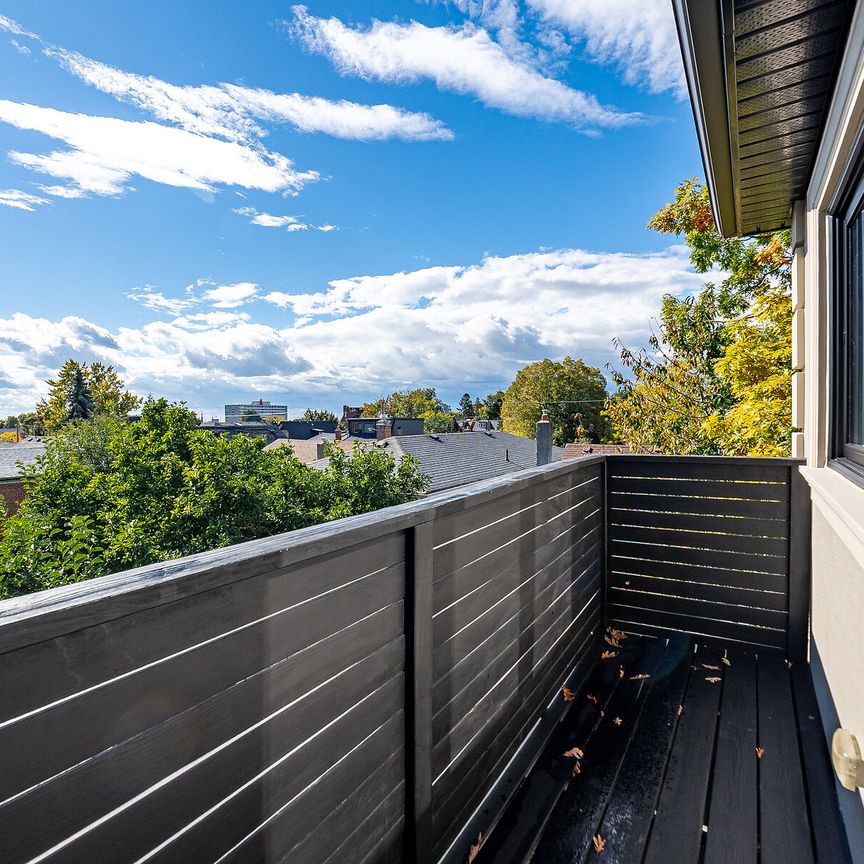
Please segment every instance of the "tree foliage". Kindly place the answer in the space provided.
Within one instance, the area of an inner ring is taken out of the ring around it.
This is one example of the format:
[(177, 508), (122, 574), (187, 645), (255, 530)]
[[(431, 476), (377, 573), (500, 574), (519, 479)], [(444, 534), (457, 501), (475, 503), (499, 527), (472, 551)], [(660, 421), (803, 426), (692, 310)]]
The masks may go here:
[(707, 189), (694, 179), (678, 185), (674, 202), (666, 204), (651, 220), (648, 226), (663, 233), (683, 235), (690, 250), (690, 258), (696, 272), (718, 274), (718, 281), (707, 282), (698, 294), (681, 297), (666, 295), (663, 299), (657, 328), (644, 349), (632, 350), (616, 341), (626, 372), (612, 371), (618, 391), (606, 406), (616, 435), (632, 447), (681, 454), (787, 455), (790, 448), (791, 414), (791, 267), (788, 231), (750, 238), (722, 238), (715, 228)]
[(261, 414), (255, 411), (248, 409), (246, 409), (241, 412), (240, 418), (240, 422), (255, 422), (260, 423), (264, 421)]
[(496, 421), (501, 419), (501, 410), (505, 394), (503, 390), (499, 390), (486, 396), (482, 403), (482, 410), (477, 412), (477, 416), (487, 419)]
[[(32, 432), (28, 429), (29, 434), (53, 434), (63, 427), (69, 420), (84, 419), (91, 416), (107, 415), (123, 419), (140, 405), (140, 398), (125, 389), (125, 385), (113, 367), (99, 362), (83, 363), (70, 359), (63, 364), (56, 378), (47, 382), (50, 388), (48, 396), (37, 404), (33, 425), (40, 430)], [(90, 399), (75, 403), (74, 412), (72, 400), (78, 400), (86, 394)]]
[(454, 425), (458, 415), (450, 410), (450, 406), (438, 398), (435, 388), (419, 388), (409, 391), (396, 391), (373, 402), (363, 404), (362, 417), (377, 417), (384, 413), (395, 417), (420, 418), (424, 419), (424, 431), (429, 432), (447, 432), (454, 431)]
[(312, 409), (310, 408), (305, 410), (299, 419), (303, 421), (315, 423), (316, 422), (331, 422), (335, 424), (339, 422), (339, 419), (335, 413), (325, 409)]
[(459, 404), (460, 408), (460, 412), (463, 418), (473, 418), (475, 415), (475, 409), (474, 402), (471, 398), (470, 394), (466, 392), (462, 396)]
[(605, 440), (608, 433), (608, 423), (602, 411), (606, 395), (605, 380), (600, 370), (568, 356), (561, 363), (547, 359), (530, 364), (519, 371), (513, 382), (504, 393), (501, 411), (503, 431), (527, 437), (535, 437), (536, 427), (544, 408), (548, 411), (552, 427), (553, 442), (559, 446), (582, 438), (596, 442)]
[(298, 461), (289, 448), (263, 449), (264, 441), (243, 436), (223, 437), (199, 428), (195, 413), (163, 399), (145, 402), (139, 422), (131, 424), (106, 414), (65, 427), (49, 441), (46, 453), (22, 474), (28, 495), (17, 514), (6, 520), (0, 540), (0, 597), (51, 587), (290, 530), (411, 500), (423, 491), (425, 483), (414, 460), (406, 458), (397, 463), (381, 448), (357, 449), (350, 460), (335, 452), (327, 469), (321, 472)]

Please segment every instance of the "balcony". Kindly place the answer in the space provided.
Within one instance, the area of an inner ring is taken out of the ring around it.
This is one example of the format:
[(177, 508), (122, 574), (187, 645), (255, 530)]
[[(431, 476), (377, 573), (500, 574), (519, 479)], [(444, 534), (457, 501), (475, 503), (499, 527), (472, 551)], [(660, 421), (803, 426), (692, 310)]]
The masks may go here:
[(843, 862), (850, 859), (807, 660), (810, 502), (794, 461), (684, 457), (590, 456), (490, 481), (395, 508), (13, 600), (0, 605), (0, 846), (3, 862), (418, 862), (607, 862)]

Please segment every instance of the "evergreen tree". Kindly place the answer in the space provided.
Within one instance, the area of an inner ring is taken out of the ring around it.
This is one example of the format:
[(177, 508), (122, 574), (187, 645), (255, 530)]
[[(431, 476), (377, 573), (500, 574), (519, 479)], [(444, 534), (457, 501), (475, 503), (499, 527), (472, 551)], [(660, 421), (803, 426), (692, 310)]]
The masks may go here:
[(72, 421), (89, 419), (94, 414), (94, 401), (82, 369), (79, 365), (74, 371), (71, 379), (67, 387), (66, 396), (67, 413), (66, 419)]
[(462, 395), (459, 405), (461, 413), (463, 417), (469, 419), (475, 417), (474, 404), (469, 394), (467, 392)]

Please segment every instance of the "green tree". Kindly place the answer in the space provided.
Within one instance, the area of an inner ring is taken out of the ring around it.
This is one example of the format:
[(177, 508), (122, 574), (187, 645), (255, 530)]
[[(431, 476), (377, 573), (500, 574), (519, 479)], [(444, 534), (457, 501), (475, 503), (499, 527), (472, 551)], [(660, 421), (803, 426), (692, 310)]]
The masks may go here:
[(606, 408), (617, 436), (631, 446), (672, 453), (748, 455), (784, 455), (789, 453), (791, 424), (791, 275), (788, 231), (748, 239), (720, 237), (713, 222), (708, 191), (693, 179), (678, 185), (674, 202), (666, 204), (649, 222), (649, 227), (666, 234), (684, 235), (695, 270), (701, 273), (720, 272), (721, 280), (707, 283), (697, 295), (681, 297), (667, 295), (663, 298), (657, 332), (651, 336), (647, 347), (633, 351), (616, 342), (625, 371), (612, 371), (618, 391)]
[(316, 422), (327, 422), (338, 423), (339, 419), (336, 414), (325, 409), (310, 409), (305, 410), (299, 419), (303, 421), (315, 423)]
[(482, 413), (478, 412), (478, 415), (490, 420), (501, 420), (501, 409), (505, 393), (502, 389), (491, 394), (487, 395), (483, 401), (483, 408)]
[(589, 366), (580, 359), (575, 360), (567, 356), (560, 363), (547, 359), (530, 364), (519, 371), (513, 382), (505, 392), (501, 409), (502, 431), (533, 438), (543, 409), (547, 410), (552, 425), (553, 442), (560, 446), (583, 437), (594, 442), (605, 441), (608, 434), (608, 423), (602, 411), (606, 394), (604, 377), (598, 368)]
[(241, 413), (240, 418), (240, 422), (263, 422), (263, 419), (260, 413), (247, 409)]
[(94, 402), (88, 384), (80, 367), (74, 370), (66, 391), (66, 401), (67, 411), (66, 420), (72, 421), (89, 419), (94, 414)]
[(140, 398), (125, 389), (125, 385), (112, 366), (96, 362), (89, 364), (70, 359), (65, 362), (55, 379), (46, 381), (50, 388), (48, 396), (36, 405), (36, 417), (32, 425), (42, 431), (27, 432), (31, 434), (54, 434), (70, 419), (69, 393), (78, 386), (77, 382), (82, 380), (92, 400), (92, 415), (108, 415), (123, 419), (140, 404)]
[(475, 415), (474, 403), (469, 394), (466, 391), (460, 399), (460, 412), (464, 418), (472, 419)]
[(290, 530), (411, 500), (423, 491), (426, 483), (413, 460), (396, 461), (379, 447), (360, 452), (348, 463), (337, 453), (326, 471), (319, 471), (298, 461), (289, 448), (263, 449), (265, 442), (245, 436), (223, 437), (199, 428), (195, 413), (163, 399), (146, 401), (139, 422), (131, 424), (106, 415), (64, 426), (50, 441), (45, 454), (22, 474), (29, 494), (17, 514), (7, 519), (0, 542), (0, 597), (11, 596)]
[(367, 417), (378, 417), (382, 412), (392, 416), (416, 418), (422, 417), (428, 412), (450, 413), (450, 407), (437, 397), (435, 388), (418, 388), (408, 391), (396, 391), (377, 400), (363, 405), (362, 416)]

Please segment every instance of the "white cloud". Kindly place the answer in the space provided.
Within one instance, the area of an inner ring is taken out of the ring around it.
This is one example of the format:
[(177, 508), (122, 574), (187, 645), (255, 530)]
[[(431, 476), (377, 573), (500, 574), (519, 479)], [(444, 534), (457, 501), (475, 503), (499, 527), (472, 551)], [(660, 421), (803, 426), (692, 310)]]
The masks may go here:
[(588, 56), (595, 62), (617, 66), (626, 82), (656, 93), (670, 91), (679, 98), (686, 98), (686, 87), (670, 0), (533, 0), (528, 0), (528, 5), (547, 20), (567, 30), (573, 37), (584, 41)]
[(565, 122), (580, 128), (618, 127), (639, 121), (642, 115), (623, 113), (600, 104), (595, 96), (577, 90), (544, 75), (529, 63), (511, 55), (483, 29), (470, 22), (460, 27), (429, 27), (416, 22), (405, 24), (375, 21), (368, 27), (351, 27), (334, 17), (327, 19), (312, 17), (304, 6), (295, 6), (292, 29), (308, 50), (327, 56), (340, 73), (401, 84), (427, 79), (434, 81), (440, 89), (476, 97), (486, 105), (516, 115)]
[[(333, 280), (323, 292), (303, 294), (272, 291), (264, 294), (251, 281), (222, 286), (200, 279), (179, 298), (166, 297), (152, 288), (136, 289), (134, 298), (159, 316), (141, 327), (110, 330), (76, 317), (54, 321), (18, 314), (0, 321), (0, 368), (20, 389), (0, 396), (0, 414), (23, 410), (45, 392), (44, 383), (69, 356), (114, 363), (134, 389), (186, 400), (206, 391), (213, 406), (239, 392), (292, 393), (298, 402), (329, 393), (337, 403), (343, 391), (371, 396), (399, 387), (424, 384), (449, 392), (507, 384), (520, 366), (543, 357), (580, 356), (597, 367), (615, 359), (610, 339), (617, 334), (628, 346), (644, 345), (663, 293), (696, 291), (704, 277), (691, 271), (686, 248), (673, 247), (656, 254), (595, 253), (571, 249), (489, 258), (470, 266), (434, 266), (408, 272)], [(278, 308), (293, 311), (293, 316), (280, 324)], [(269, 313), (254, 302), (272, 304)]]
[(345, 100), (332, 100), (293, 93), (276, 93), (269, 90), (222, 83), (216, 85), (178, 86), (156, 78), (128, 72), (62, 48), (46, 48), (45, 53), (88, 84), (125, 102), (133, 104), (160, 120), (169, 122), (199, 134), (221, 137), (234, 141), (253, 143), (267, 133), (255, 120), (290, 124), (301, 132), (319, 132), (340, 138), (366, 141), (399, 138), (412, 141), (450, 140), (455, 136), (444, 124), (427, 114), (411, 112), (386, 104), (365, 105)]
[(40, 196), (27, 193), (17, 189), (10, 189), (6, 190), (0, 190), (0, 206), (2, 206), (29, 211), (34, 211), (36, 206), (50, 204), (50, 200)]
[(10, 43), (16, 50), (20, 54), (24, 56), (29, 56), (31, 52), (29, 47), (18, 42), (17, 40), (11, 39)]
[(66, 143), (70, 149), (41, 154), (10, 152), (10, 158), (16, 163), (70, 183), (69, 194), (88, 193), (100, 195), (118, 195), (125, 191), (134, 174), (158, 183), (212, 192), (216, 183), (274, 192), (295, 193), (307, 183), (319, 179), (315, 171), (296, 171), (291, 161), (282, 155), (149, 122), (137, 122), (65, 112), (24, 103), (0, 100), (0, 120), (22, 129), (37, 131)]
[(261, 227), (276, 228), (284, 228), (291, 233), (311, 230), (323, 232), (329, 232), (337, 230), (337, 226), (329, 224), (319, 225), (313, 225), (303, 222), (300, 217), (285, 215), (276, 215), (258, 211), (252, 207), (235, 208), (234, 213), (250, 217), (250, 222)]
[(209, 303), (215, 308), (222, 309), (236, 308), (250, 301), (258, 292), (258, 285), (248, 282), (241, 282), (236, 284), (220, 286), (208, 289), (204, 293), (202, 302)]

